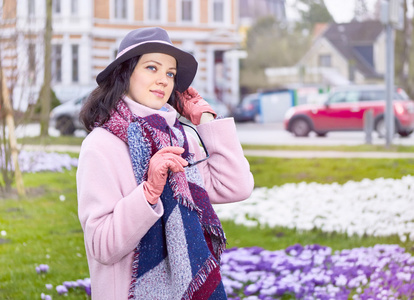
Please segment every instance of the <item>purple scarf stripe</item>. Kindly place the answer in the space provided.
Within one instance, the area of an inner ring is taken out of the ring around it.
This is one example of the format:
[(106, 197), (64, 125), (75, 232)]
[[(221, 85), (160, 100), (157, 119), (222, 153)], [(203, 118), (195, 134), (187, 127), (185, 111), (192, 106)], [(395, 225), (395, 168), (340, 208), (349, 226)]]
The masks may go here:
[[(226, 246), (226, 239), (220, 222), (211, 204), (207, 193), (204, 188), (193, 183), (189, 184), (185, 172), (170, 173), (167, 181), (165, 190), (161, 197), (164, 208), (164, 215), (142, 239), (135, 249), (129, 295), (129, 299), (190, 300), (195, 294), (203, 299), (207, 299), (214, 294), (215, 299), (227, 299), (221, 280), (219, 269), (220, 257)], [(104, 123), (102, 127), (115, 135), (128, 144), (130, 152), (132, 165), (137, 184), (141, 184), (146, 179), (151, 157), (162, 148), (170, 145), (170, 133), (173, 139), (173, 144), (184, 148), (183, 158), (189, 161), (193, 160), (193, 154), (189, 152), (188, 142), (182, 125), (176, 120), (173, 129), (169, 127), (165, 119), (158, 114), (154, 114), (143, 118), (133, 115), (124, 101), (120, 100), (115, 110), (108, 121)], [(174, 130), (180, 131), (184, 138), (180, 146)], [(152, 256), (154, 249), (159, 249), (158, 256)], [(166, 252), (161, 251), (166, 248)], [(149, 259), (140, 259), (144, 257)]]

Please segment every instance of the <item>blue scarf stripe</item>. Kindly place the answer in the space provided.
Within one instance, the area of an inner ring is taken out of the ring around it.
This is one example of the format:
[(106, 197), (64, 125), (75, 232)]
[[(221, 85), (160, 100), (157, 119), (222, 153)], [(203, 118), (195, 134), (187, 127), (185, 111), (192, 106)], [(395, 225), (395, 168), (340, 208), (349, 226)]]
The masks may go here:
[[(164, 216), (155, 223), (141, 240), (138, 248), (139, 250), (140, 258), (138, 266), (138, 277), (141, 276), (151, 269), (153, 266), (157, 265), (166, 258), (167, 254), (166, 236), (164, 230), (166, 224), (173, 210), (178, 204), (174, 201), (168, 201), (165, 199), (171, 199), (173, 192), (168, 184), (166, 185), (163, 192), (161, 196), (161, 201), (163, 202), (164, 210)], [(162, 239), (156, 238), (162, 236)]]
[(220, 300), (227, 299), (223, 282), (220, 282), (220, 283), (216, 289), (213, 293), (209, 298), (209, 300)]
[(206, 243), (202, 243), (198, 240), (194, 239), (194, 237), (199, 236), (203, 236), (203, 232), (196, 212), (188, 210), (185, 206), (180, 205), (180, 209), (182, 214), (183, 223), (185, 224), (185, 235), (187, 240), (187, 244), (189, 255), (190, 260), (192, 263), (192, 272), (194, 276), (198, 271), (204, 263), (210, 256), (210, 252)]
[[(164, 214), (150, 229), (141, 240), (135, 251), (133, 266), (133, 275), (131, 283), (129, 299), (137, 299), (144, 295), (149, 299), (167, 299), (192, 299), (194, 293), (209, 295), (220, 295), (220, 300), (227, 299), (222, 285), (217, 285), (211, 281), (212, 285), (205, 285), (206, 281), (213, 278), (220, 280), (218, 258), (225, 246), (225, 238), (219, 221), (212, 207), (207, 194), (203, 187), (187, 180), (184, 173), (169, 174), (165, 188), (160, 198), (164, 208)], [(177, 129), (182, 135), (184, 144), (178, 143), (186, 151), (181, 155), (185, 159), (191, 159), (193, 154), (189, 153), (188, 143), (184, 130), (177, 120), (172, 131), (163, 117), (155, 114), (144, 118), (134, 117), (134, 121), (128, 126), (128, 143), (135, 176), (138, 184), (146, 180), (150, 159), (158, 150), (166, 146), (167, 138), (171, 130), (174, 145), (177, 144)], [(157, 278), (157, 273), (161, 281), (158, 286), (163, 291), (153, 291), (147, 287), (149, 282)], [(210, 251), (207, 240), (212, 242), (215, 251), (214, 256)]]
[(151, 156), (149, 142), (144, 136), (140, 126), (136, 123), (131, 123), (128, 127), (128, 142), (129, 148), (134, 174), (138, 184), (140, 184), (146, 179), (149, 163)]

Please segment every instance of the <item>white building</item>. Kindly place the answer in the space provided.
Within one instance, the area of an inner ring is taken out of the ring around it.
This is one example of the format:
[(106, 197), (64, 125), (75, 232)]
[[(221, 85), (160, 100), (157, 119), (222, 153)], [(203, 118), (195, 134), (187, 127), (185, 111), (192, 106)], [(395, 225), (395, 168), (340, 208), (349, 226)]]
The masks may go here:
[[(239, 5), (237, 0), (80, 0), (53, 0), (52, 75), (52, 87), (59, 99), (65, 101), (88, 91), (96, 85), (95, 78), (116, 55), (118, 45), (127, 32), (140, 27), (159, 26), (166, 29), (175, 45), (194, 54), (199, 63), (199, 69), (193, 85), (203, 96), (218, 99), (229, 105), (237, 104), (239, 97), (239, 54), (237, 50), (241, 41), (238, 31)], [(35, 103), (43, 81), (44, 46), (43, 42), (46, 14), (45, 0), (4, 0), (0, 5), (0, 46), (2, 66), (8, 80), (14, 105), (24, 111), (29, 103)]]

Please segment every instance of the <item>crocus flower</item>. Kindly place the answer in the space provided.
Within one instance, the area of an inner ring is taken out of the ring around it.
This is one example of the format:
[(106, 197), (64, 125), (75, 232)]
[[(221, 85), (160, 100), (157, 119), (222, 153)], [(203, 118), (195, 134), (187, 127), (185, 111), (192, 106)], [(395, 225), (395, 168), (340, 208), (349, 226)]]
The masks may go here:
[(58, 293), (60, 295), (68, 293), (68, 289), (63, 285), (58, 285), (56, 288), (56, 290)]
[(49, 295), (47, 295), (43, 293), (41, 293), (41, 299), (44, 300), (52, 300), (52, 297)]
[(245, 296), (240, 299), (280, 299), (287, 296), (293, 299), (315, 299), (328, 300), (333, 299), (348, 300), (351, 294), (353, 300), (384, 299), (410, 299), (414, 293), (414, 258), (402, 248), (397, 245), (378, 245), (367, 248), (357, 248), (333, 252), (330, 248), (317, 245), (294, 245), (285, 250), (269, 251), (257, 247), (247, 248), (234, 248), (226, 250), (222, 256), (222, 264), (221, 268), (224, 286), (230, 300), (239, 299), (241, 294)]
[(37, 273), (39, 274), (42, 273), (47, 273), (49, 269), (49, 266), (46, 264), (41, 264), (35, 268)]

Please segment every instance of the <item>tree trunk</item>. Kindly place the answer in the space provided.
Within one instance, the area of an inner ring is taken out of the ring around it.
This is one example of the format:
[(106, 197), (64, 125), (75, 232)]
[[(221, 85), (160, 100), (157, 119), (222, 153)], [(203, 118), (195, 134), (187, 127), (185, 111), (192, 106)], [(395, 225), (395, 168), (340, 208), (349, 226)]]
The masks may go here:
[(410, 26), (409, 25), (410, 31), (410, 42), (408, 52), (409, 52), (408, 65), (408, 72), (407, 79), (405, 87), (406, 91), (409, 95), (411, 99), (414, 99), (414, 55), (413, 51), (414, 31), (414, 18), (411, 18), (411, 25), (407, 22)]
[(406, 89), (407, 85), (406, 74), (406, 66), (409, 61), (410, 51), (410, 43), (411, 45), (410, 38), (411, 40), (410, 33), (410, 28), (411, 26), (410, 21), (407, 16), (407, 11), (408, 9), (407, 4), (407, 0), (404, 0), (404, 28), (401, 30), (397, 30), (396, 34), (395, 47), (395, 70), (396, 84)]
[(8, 136), (13, 164), (14, 165), (16, 186), (19, 197), (25, 197), (25, 192), (22, 175), (20, 171), (18, 160), (18, 154), (17, 143), (15, 133), (15, 129), (13, 113), (13, 109), (10, 101), (8, 89), (6, 82), (6, 79), (3, 72), (1, 64), (0, 66), (1, 88), (2, 103), (4, 107), (6, 118), (6, 122), (8, 130)]
[[(1, 120), (2, 130), (1, 134), (3, 138), (1, 142), (1, 146), (3, 151), (0, 150), (0, 156), (1, 164), (0, 162), (1, 167), (0, 167), (5, 188), (5, 192), (8, 193), (11, 191), (11, 188), (13, 176), (10, 170), (11, 170), (10, 164), (11, 158), (10, 148), (6, 138), (7, 134), (6, 130), (7, 128), (6, 118), (6, 114), (4, 110), (0, 110), (1, 116)], [(3, 107), (3, 105), (1, 100), (0, 102)], [(0, 99), (2, 100), (2, 96)]]
[(51, 103), (51, 86), (50, 88), (51, 80), (51, 50), (52, 28), (52, 0), (46, 0), (46, 22), (44, 38), (44, 79), (40, 94), (41, 112), (40, 124), (41, 126), (41, 131), (40, 135), (43, 138), (48, 136), (49, 122), (49, 118)]

